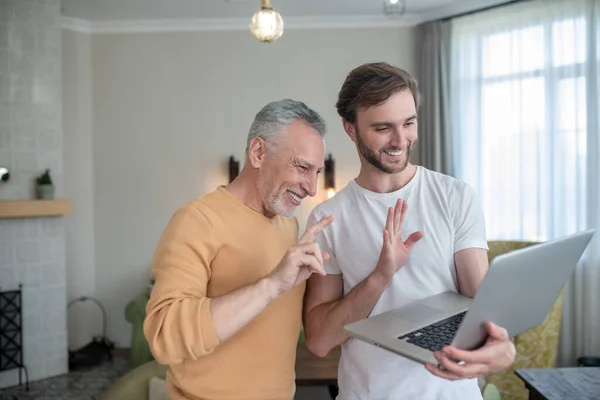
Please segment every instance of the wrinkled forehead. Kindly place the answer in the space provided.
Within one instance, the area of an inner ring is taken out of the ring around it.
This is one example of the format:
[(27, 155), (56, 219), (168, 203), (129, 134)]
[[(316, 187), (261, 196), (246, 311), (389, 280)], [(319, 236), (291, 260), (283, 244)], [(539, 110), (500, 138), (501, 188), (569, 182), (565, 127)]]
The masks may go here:
[(309, 163), (317, 168), (323, 167), (324, 161), (324, 155), (325, 147), (324, 140), (315, 129), (304, 123), (296, 121), (285, 127), (284, 130), (278, 137), (275, 150), (278, 155), (290, 159), (298, 159)]

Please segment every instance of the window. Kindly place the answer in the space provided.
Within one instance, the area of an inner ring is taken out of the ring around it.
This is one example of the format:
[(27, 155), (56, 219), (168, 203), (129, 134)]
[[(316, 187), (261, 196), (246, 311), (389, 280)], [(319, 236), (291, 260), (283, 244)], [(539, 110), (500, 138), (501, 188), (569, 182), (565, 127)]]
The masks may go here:
[(454, 67), (458, 94), (454, 99), (454, 131), (458, 133), (455, 143), (459, 177), (475, 187), (479, 194), (486, 218), (488, 239), (513, 239), (546, 240), (556, 232), (575, 232), (584, 222), (585, 216), (587, 111), (586, 106), (587, 73), (586, 66), (587, 55), (586, 18), (580, 16), (539, 21), (505, 29), (487, 28), (487, 32), (472, 34), (461, 32), (453, 43)]

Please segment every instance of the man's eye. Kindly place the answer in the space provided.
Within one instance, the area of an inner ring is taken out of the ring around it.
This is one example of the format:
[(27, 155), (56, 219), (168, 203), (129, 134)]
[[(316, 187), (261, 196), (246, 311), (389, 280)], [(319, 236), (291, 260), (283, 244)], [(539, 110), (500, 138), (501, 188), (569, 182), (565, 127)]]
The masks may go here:
[(390, 128), (386, 127), (380, 127), (376, 128), (376, 131), (379, 132), (383, 132), (388, 130)]

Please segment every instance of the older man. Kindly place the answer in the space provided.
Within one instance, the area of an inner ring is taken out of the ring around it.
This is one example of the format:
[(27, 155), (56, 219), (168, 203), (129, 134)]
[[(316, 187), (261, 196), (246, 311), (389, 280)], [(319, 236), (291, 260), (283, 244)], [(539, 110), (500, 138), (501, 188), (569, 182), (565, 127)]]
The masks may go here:
[(144, 331), (154, 355), (159, 363), (171, 365), (166, 378), (171, 399), (292, 399), (295, 391), (294, 370), (296, 345), (301, 326), (301, 311), (305, 280), (314, 272), (324, 275), (323, 260), (327, 255), (321, 253), (314, 242), (317, 235), (332, 219), (325, 217), (298, 240), (298, 222), (292, 215), (305, 197), (315, 195), (318, 174), (323, 170), (325, 123), (317, 113), (299, 101), (284, 100), (270, 103), (257, 114), (248, 135), (246, 162), (240, 174), (230, 185), (223, 187), (180, 208), (171, 219), (159, 242), (154, 256), (153, 273), (156, 281), (147, 309)]

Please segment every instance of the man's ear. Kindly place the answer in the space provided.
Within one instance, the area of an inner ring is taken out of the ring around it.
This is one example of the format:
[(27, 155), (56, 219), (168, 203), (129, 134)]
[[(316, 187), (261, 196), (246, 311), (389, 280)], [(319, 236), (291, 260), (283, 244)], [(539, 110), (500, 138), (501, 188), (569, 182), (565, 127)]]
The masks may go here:
[(250, 165), (254, 168), (259, 168), (263, 164), (267, 157), (267, 148), (266, 143), (264, 138), (260, 137), (254, 137), (251, 142), (248, 149), (248, 158)]
[(353, 124), (346, 120), (343, 120), (343, 126), (345, 131), (352, 141), (356, 143), (357, 142), (356, 137), (356, 130), (354, 124)]

